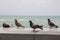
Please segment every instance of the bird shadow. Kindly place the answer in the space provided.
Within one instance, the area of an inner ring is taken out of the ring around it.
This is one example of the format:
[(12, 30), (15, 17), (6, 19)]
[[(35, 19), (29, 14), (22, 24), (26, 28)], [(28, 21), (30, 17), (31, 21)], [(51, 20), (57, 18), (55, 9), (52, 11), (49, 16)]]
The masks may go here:
[(35, 33), (40, 31), (34, 30), (32, 31)]

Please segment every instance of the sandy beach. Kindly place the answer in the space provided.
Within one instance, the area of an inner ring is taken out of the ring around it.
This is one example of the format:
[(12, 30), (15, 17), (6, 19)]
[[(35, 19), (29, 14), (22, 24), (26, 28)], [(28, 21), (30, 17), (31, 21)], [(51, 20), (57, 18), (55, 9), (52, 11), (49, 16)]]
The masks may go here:
[(60, 28), (53, 28), (51, 29), (47, 28), (43, 28), (43, 30), (39, 29), (36, 29), (37, 32), (33, 32), (32, 30), (34, 29), (30, 28), (18, 28), (20, 29), (16, 28), (0, 28), (0, 33), (1, 33), (5, 34), (3, 33), (10, 34), (47, 34), (56, 35), (60, 35)]
[(47, 28), (42, 29), (44, 30), (36, 29), (37, 32), (33, 32), (32, 30), (34, 29), (30, 28), (18, 28), (20, 29), (14, 28), (0, 28), (0, 40), (60, 40), (60, 28), (55, 29), (57, 28), (55, 28), (51, 29)]

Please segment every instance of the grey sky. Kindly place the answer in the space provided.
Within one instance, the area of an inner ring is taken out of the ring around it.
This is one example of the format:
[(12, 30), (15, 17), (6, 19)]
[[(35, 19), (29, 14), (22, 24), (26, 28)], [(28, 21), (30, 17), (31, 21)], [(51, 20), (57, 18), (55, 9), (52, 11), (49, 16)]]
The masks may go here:
[(0, 15), (38, 15), (42, 16), (47, 15), (53, 15), (60, 16), (60, 0), (0, 0)]

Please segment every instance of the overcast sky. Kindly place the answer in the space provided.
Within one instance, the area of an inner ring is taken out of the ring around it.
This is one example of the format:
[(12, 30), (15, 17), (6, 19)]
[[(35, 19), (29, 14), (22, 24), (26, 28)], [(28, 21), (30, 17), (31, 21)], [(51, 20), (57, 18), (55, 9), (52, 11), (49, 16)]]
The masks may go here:
[(0, 0), (0, 15), (34, 15), (39, 16), (37, 15), (42, 16), (46, 16), (44, 15), (48, 16), (47, 15), (60, 16), (60, 0)]

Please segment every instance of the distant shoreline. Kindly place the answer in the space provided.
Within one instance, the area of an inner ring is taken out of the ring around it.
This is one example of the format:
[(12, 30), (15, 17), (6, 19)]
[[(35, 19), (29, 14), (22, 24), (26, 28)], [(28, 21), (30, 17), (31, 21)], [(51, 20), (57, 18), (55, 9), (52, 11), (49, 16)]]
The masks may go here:
[[(43, 17), (44, 15), (0, 15), (1, 16), (33, 16), (31, 17), (35, 16), (39, 16)], [(53, 17), (58, 15), (45, 15), (46, 16), (48, 17), (49, 16)]]

